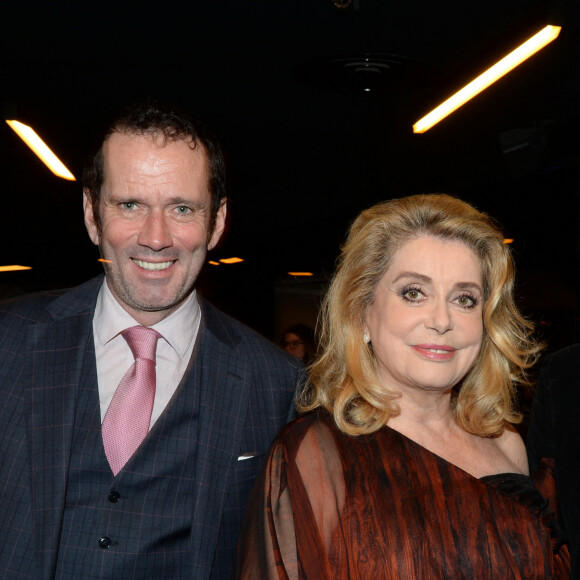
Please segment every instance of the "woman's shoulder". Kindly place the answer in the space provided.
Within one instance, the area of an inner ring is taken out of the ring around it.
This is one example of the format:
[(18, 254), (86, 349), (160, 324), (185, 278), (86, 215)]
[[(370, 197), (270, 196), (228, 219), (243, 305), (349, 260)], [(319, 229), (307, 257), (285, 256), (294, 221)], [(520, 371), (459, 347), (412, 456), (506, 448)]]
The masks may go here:
[(301, 469), (312, 465), (314, 458), (318, 458), (322, 464), (327, 461), (335, 462), (336, 458), (342, 456), (343, 452), (341, 442), (345, 437), (336, 425), (331, 414), (321, 409), (316, 409), (300, 416), (288, 424), (279, 432), (272, 445), (269, 461), (276, 463), (283, 462), (287, 464), (295, 464)]
[(331, 414), (319, 408), (301, 415), (286, 425), (279, 433), (275, 439), (275, 444), (280, 442), (289, 445), (301, 444), (305, 438), (314, 438), (320, 440), (326, 440), (333, 437), (333, 435), (338, 429)]
[(496, 438), (496, 444), (506, 458), (514, 467), (514, 472), (528, 475), (529, 471), (526, 447), (524, 442), (521, 436), (514, 427), (509, 425), (500, 436)]

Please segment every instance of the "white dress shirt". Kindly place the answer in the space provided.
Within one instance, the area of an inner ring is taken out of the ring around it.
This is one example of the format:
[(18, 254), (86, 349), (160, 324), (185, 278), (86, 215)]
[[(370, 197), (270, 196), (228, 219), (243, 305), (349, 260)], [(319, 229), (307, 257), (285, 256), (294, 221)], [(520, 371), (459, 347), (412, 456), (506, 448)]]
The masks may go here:
[[(188, 366), (199, 329), (201, 313), (195, 290), (173, 314), (152, 327), (163, 336), (157, 342), (156, 363), (156, 392), (150, 425), (150, 429), (164, 410), (174, 394)], [(140, 324), (125, 311), (114, 297), (105, 280), (99, 292), (93, 322), (93, 326), (101, 417), (102, 421), (115, 392), (121, 380), (135, 360), (127, 343), (120, 333), (125, 329)]]

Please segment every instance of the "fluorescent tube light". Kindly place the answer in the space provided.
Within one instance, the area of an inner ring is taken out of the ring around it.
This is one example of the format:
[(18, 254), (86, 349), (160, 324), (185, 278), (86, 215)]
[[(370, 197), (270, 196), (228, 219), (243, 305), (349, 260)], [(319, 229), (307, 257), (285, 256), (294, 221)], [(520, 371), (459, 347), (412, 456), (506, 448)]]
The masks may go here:
[(456, 93), (414, 124), (413, 133), (424, 133), (440, 121), (474, 97), (555, 39), (559, 34), (562, 27), (549, 25), (533, 36)]
[(57, 176), (70, 181), (76, 181), (74, 176), (42, 140), (32, 128), (15, 120), (6, 120), (6, 122), (51, 171)]
[(224, 264), (234, 264), (239, 263), (244, 261), (244, 260), (238, 257), (230, 257), (232, 258), (227, 258), (221, 259), (218, 261)]
[(32, 269), (31, 267), (18, 265), (9, 265), (5, 266), (0, 266), (0, 272), (17, 271), (28, 270)]

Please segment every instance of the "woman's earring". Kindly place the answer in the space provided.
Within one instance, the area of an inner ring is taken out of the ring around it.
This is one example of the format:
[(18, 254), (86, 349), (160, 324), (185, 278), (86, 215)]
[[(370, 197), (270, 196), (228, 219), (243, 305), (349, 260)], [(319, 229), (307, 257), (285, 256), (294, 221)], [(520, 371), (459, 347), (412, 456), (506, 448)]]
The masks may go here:
[(370, 343), (370, 339), (369, 335), (365, 332), (363, 335), (363, 339), (366, 345)]

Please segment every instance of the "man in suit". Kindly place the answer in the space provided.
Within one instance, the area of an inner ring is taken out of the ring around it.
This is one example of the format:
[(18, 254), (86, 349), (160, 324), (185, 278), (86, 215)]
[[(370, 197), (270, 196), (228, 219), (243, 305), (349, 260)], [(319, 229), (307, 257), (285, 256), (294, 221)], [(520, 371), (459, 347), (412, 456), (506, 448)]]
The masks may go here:
[(580, 381), (580, 344), (576, 344), (547, 357), (541, 372), (532, 406), (527, 442), (530, 471), (536, 471), (543, 457), (555, 459), (555, 472), (559, 509), (569, 543), (572, 561), (572, 578), (580, 578), (580, 434), (578, 427), (580, 407), (579, 403)]
[[(150, 104), (131, 109), (114, 122), (85, 174), (84, 217), (90, 238), (100, 249), (106, 275), (64, 292), (44, 293), (0, 304), (0, 579), (179, 579), (230, 578), (243, 510), (262, 458), (277, 431), (287, 422), (301, 374), (300, 364), (251, 330), (212, 307), (195, 291), (195, 282), (208, 251), (219, 241), (226, 219), (224, 164), (219, 144), (209, 132), (169, 106)], [(141, 336), (154, 337), (152, 354), (139, 353)]]

